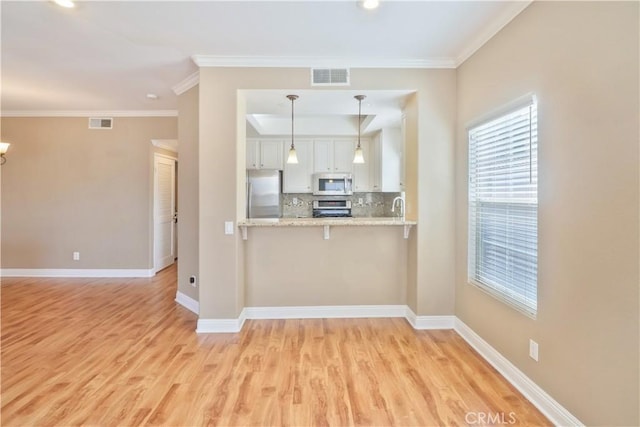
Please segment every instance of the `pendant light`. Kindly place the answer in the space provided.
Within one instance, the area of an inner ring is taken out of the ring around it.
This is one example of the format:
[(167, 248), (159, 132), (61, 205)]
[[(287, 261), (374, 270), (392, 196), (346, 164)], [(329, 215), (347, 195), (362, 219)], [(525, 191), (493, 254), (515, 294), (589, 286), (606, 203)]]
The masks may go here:
[(362, 100), (367, 97), (364, 95), (356, 95), (354, 98), (358, 101), (359, 105), (358, 116), (358, 140), (353, 162), (355, 164), (364, 164), (365, 162), (363, 151), (361, 145), (361, 106)]
[(299, 97), (296, 95), (289, 95), (285, 96), (291, 101), (291, 144), (287, 160), (287, 164), (297, 164), (298, 162), (297, 156), (294, 144), (294, 101)]

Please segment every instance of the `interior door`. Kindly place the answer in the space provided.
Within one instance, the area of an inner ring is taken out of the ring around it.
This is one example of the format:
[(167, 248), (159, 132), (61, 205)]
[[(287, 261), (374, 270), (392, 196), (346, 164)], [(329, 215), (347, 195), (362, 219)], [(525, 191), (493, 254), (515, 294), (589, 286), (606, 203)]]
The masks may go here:
[(175, 182), (176, 160), (171, 158), (156, 154), (154, 157), (154, 270), (157, 272), (170, 265), (175, 261), (175, 222), (176, 218), (175, 187)]

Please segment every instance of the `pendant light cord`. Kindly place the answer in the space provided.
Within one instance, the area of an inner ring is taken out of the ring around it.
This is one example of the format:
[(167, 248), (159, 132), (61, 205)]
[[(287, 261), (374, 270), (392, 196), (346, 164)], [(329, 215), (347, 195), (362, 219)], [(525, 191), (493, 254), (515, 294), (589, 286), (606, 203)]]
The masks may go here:
[(291, 100), (291, 149), (294, 149), (294, 101), (299, 97), (296, 95), (291, 94), (293, 95), (287, 95), (287, 99)]
[(361, 106), (362, 100), (367, 97), (364, 95), (356, 95), (354, 98), (358, 100), (359, 104), (358, 117), (358, 140), (357, 149), (361, 149)]
[(358, 123), (358, 144), (357, 148), (361, 148), (361, 105), (362, 99), (359, 99), (359, 104)]
[(291, 97), (291, 105), (292, 103), (291, 110), (291, 118), (292, 116), (291, 125), (291, 148), (294, 148), (294, 104), (295, 98)]

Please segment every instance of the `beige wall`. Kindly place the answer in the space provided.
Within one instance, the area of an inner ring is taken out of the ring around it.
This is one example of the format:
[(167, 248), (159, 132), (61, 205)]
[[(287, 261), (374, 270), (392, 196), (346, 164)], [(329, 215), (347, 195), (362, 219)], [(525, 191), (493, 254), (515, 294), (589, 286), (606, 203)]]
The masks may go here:
[(323, 227), (279, 227), (251, 228), (245, 245), (246, 279), (246, 306), (310, 306), (333, 305), (406, 305), (407, 241), (403, 237), (403, 227), (337, 227), (330, 228), (330, 240), (323, 240)]
[(454, 313), (454, 289), (455, 223), (455, 126), (456, 104), (456, 74), (452, 73), (438, 73), (436, 78), (427, 79), (418, 99), (418, 150), (417, 175), (418, 213), (416, 267), (409, 267), (416, 272), (416, 308), (414, 312), (418, 315), (450, 315)]
[[(199, 213), (200, 235), (199, 249), (200, 271), (200, 305), (201, 319), (236, 318), (245, 303), (243, 272), (253, 270), (251, 265), (244, 266), (243, 241), (236, 235), (224, 235), (224, 221), (234, 221), (241, 216), (244, 193), (244, 149), (237, 145), (239, 140), (244, 145), (244, 118), (238, 114), (238, 91), (253, 89), (310, 89), (308, 69), (201, 68), (200, 75)], [(413, 210), (420, 225), (413, 230), (416, 235), (413, 259), (409, 264), (409, 274), (415, 280), (407, 285), (414, 288), (415, 302), (414, 309), (418, 315), (439, 314), (453, 314), (454, 203), (453, 167), (455, 108), (455, 70), (352, 69), (350, 89), (361, 90), (402, 89), (416, 91), (415, 124), (417, 130), (407, 143), (412, 144), (415, 157), (407, 160), (416, 165), (412, 176), (408, 176), (408, 194), (416, 194), (417, 199), (409, 202), (420, 206)], [(436, 171), (443, 174), (441, 178), (432, 179)], [(318, 270), (307, 271), (311, 277)]]
[(180, 157), (178, 169), (178, 203), (179, 209), (178, 232), (178, 264), (177, 281), (178, 291), (197, 301), (199, 297), (198, 289), (189, 283), (189, 276), (198, 276), (198, 244), (199, 240), (198, 217), (198, 173), (199, 169), (198, 156), (198, 139), (199, 117), (198, 113), (199, 95), (199, 90), (197, 86), (178, 96), (178, 137)]
[[(639, 140), (639, 6), (637, 2), (534, 2), (458, 69), (457, 208), (456, 315), (565, 407), (587, 425), (639, 425), (639, 383), (639, 278), (638, 274)], [(464, 123), (529, 92), (534, 92), (538, 98), (539, 142), (539, 268), (538, 315), (536, 321), (528, 318), (466, 283), (467, 214), (466, 185), (467, 148)], [(528, 358), (528, 342), (530, 338), (539, 343), (539, 363)]]
[[(2, 119), (2, 139), (11, 142), (11, 158), (2, 168), (2, 268), (103, 269), (147, 269), (152, 268), (152, 166), (153, 152), (152, 139), (176, 139), (176, 118), (135, 118), (115, 117), (113, 130), (88, 130), (88, 118), (6, 118)], [(80, 251), (80, 261), (72, 261), (73, 251)]]

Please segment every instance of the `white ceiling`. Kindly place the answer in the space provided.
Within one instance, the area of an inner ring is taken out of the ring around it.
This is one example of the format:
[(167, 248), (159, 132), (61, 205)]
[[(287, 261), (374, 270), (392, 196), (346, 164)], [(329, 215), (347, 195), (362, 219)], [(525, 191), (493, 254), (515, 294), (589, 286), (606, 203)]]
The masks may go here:
[(277, 90), (249, 90), (244, 92), (248, 120), (258, 135), (281, 135), (291, 133), (291, 101), (285, 97), (291, 93), (300, 96), (294, 103), (297, 134), (305, 135), (329, 134), (336, 135), (357, 135), (358, 102), (354, 97), (358, 95), (365, 95), (361, 108), (363, 118), (362, 133), (373, 132), (387, 126), (399, 126), (402, 112), (408, 96), (412, 95), (412, 91), (388, 90), (360, 91), (346, 90), (299, 90), (295, 91)]
[[(280, 65), (375, 66), (454, 67), (458, 65), (530, 3), (527, 1), (384, 1), (376, 11), (367, 11), (358, 6), (356, 1), (300, 1), (91, 1), (77, 2), (75, 9), (64, 9), (48, 1), (0, 1), (1, 25), (2, 114), (30, 111), (109, 111), (176, 110), (177, 98), (172, 88), (197, 71), (194, 59), (201, 64), (230, 65)], [(158, 100), (147, 100), (146, 93), (158, 94)]]

